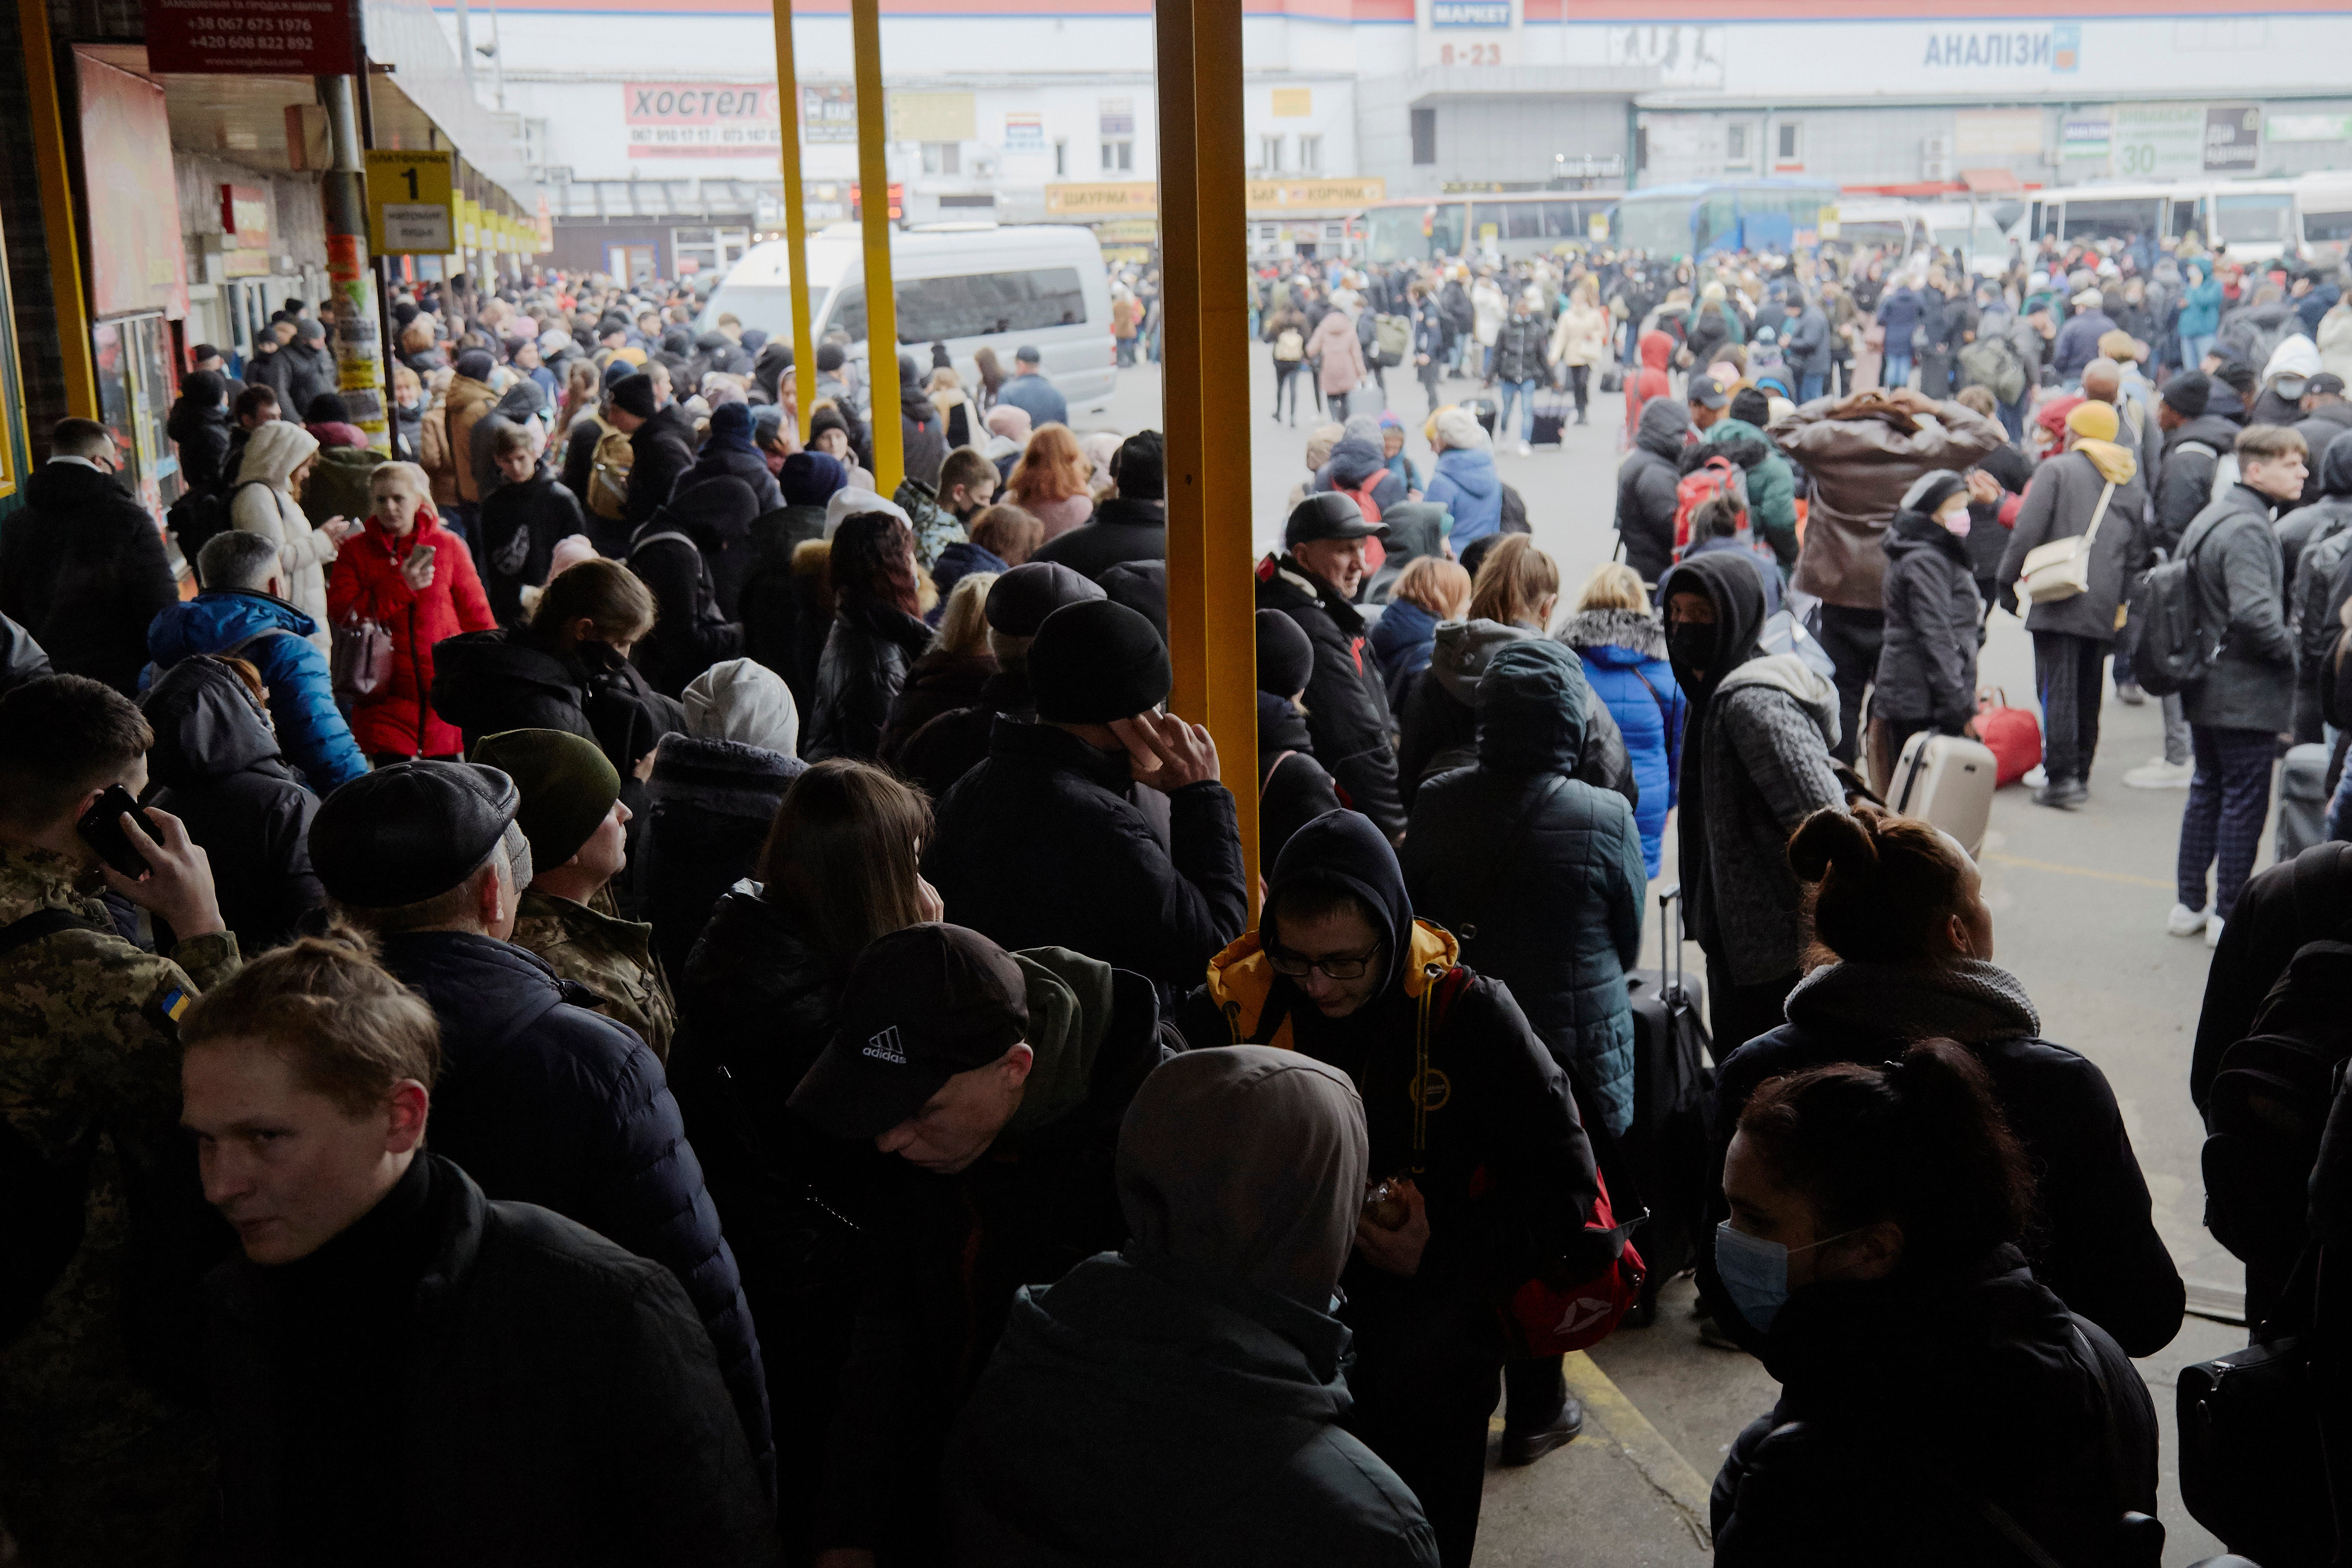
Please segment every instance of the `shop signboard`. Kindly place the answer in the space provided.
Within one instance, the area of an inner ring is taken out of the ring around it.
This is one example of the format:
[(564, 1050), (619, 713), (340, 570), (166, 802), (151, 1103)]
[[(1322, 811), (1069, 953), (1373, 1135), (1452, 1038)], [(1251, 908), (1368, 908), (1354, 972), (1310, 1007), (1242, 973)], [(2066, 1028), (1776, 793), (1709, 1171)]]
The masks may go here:
[(457, 248), (454, 201), (455, 153), (449, 151), (420, 152), (370, 150), (366, 154), (371, 249), (377, 254), (447, 255)]
[(801, 88), (803, 110), (802, 138), (804, 144), (853, 144), (857, 141), (855, 86), (849, 82), (828, 83), (803, 83)]
[(1158, 207), (1156, 181), (1097, 183), (1049, 183), (1045, 187), (1045, 209), (1048, 216), (1084, 219), (1100, 217), (1157, 216)]
[(2114, 111), (2110, 162), (2111, 174), (2119, 179), (2162, 181), (2193, 177), (2204, 173), (2207, 111), (2205, 105), (2171, 103), (2118, 104)]
[(233, 279), (262, 276), (270, 272), (270, 208), (267, 194), (258, 187), (232, 184), (220, 184), (222, 226), (225, 240), (222, 255), (224, 276)]
[(622, 86), (628, 154), (632, 158), (770, 157), (781, 147), (780, 93), (774, 83), (628, 83)]
[(2209, 105), (2204, 113), (2203, 171), (2210, 174), (2249, 174), (2258, 170), (2262, 126), (2262, 109), (2252, 104)]
[(147, 67), (154, 72), (184, 74), (346, 75), (353, 71), (357, 49), (353, 0), (144, 0)]

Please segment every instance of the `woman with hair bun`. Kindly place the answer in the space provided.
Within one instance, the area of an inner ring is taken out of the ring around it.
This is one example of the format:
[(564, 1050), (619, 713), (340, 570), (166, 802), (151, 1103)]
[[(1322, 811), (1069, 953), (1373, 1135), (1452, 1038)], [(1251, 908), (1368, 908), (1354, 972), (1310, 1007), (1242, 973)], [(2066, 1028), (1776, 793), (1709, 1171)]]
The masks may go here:
[[(1987, 1073), (1997, 1101), (2039, 1174), (2039, 1217), (2020, 1241), (2037, 1278), (2072, 1309), (2103, 1327), (2134, 1357), (2154, 1354), (2179, 1331), (2185, 1289), (2151, 1218), (2151, 1200), (2112, 1090), (2100, 1069), (2076, 1052), (2040, 1038), (2040, 1016), (2017, 978), (1992, 963), (1993, 925), (1978, 868), (1955, 840), (1926, 822), (1867, 810), (1815, 812), (1791, 838), (1788, 859), (1804, 886), (1811, 970), (1787, 997), (1787, 1023), (1730, 1053), (1718, 1072), (1717, 1121), (1719, 1156), (1765, 1080), (1832, 1064), (1882, 1061), (1904, 1042), (1934, 1037), (1956, 1042)], [(1699, 1281), (1719, 1327), (1752, 1349), (1761, 1335), (1732, 1310), (1719, 1269), (1702, 1258)]]
[(2116, 1342), (2037, 1281), (2021, 1252), (2035, 1199), (2027, 1153), (2003, 1121), (1978, 1058), (1952, 1040), (1924, 1039), (1888, 1060), (1822, 1066), (1763, 1082), (1740, 1110), (1722, 1176), (1730, 1217), (1717, 1229), (1715, 1253), (1729, 1299), (1782, 1390), (1775, 1405), (1733, 1441), (1712, 1492), (1716, 1562), (1724, 1568), (1787, 1564), (1960, 1568), (2027, 1560), (2082, 1563), (2137, 1561), (2156, 1509), (2158, 1425), (2148, 1389)]

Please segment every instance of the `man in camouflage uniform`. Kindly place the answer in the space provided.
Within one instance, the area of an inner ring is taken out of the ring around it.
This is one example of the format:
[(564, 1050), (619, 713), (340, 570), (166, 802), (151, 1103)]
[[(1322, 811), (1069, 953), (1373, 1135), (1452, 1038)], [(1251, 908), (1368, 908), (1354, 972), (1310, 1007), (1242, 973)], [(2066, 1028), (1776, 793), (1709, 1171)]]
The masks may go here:
[(472, 760), (509, 774), (521, 798), (516, 822), (529, 841), (532, 870), (519, 906), (511, 941), (544, 960), (559, 975), (595, 994), (598, 1011), (632, 1029), (666, 1063), (677, 1016), (671, 991), (651, 950), (652, 927), (618, 918), (606, 887), (626, 866), (625, 828), (632, 814), (619, 799), (620, 777), (596, 743), (562, 731), (522, 729), (483, 737)]
[[(232, 1238), (203, 1208), (194, 1156), (179, 1127), (181, 1065), (175, 1018), (198, 994), (236, 972), (239, 952), (218, 910), (206, 856), (172, 815), (151, 810), (163, 843), (133, 837), (151, 869), (136, 880), (103, 865), (75, 826), (109, 784), (142, 792), (152, 731), (130, 700), (97, 681), (68, 676), (36, 679), (0, 697), (0, 1520), (33, 1566), (182, 1563), (211, 1489), (212, 1452), (195, 1415), (158, 1394), (154, 1384), (194, 1387), (195, 1279)], [(120, 937), (97, 894), (108, 886), (168, 924), (180, 939), (170, 959), (142, 952)]]

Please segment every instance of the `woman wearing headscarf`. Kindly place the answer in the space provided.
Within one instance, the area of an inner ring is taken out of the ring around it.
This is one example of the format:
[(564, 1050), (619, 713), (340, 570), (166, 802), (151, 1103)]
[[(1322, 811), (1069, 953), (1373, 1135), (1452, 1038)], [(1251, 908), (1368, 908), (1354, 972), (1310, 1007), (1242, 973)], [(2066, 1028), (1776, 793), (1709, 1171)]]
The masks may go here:
[(688, 685), (683, 698), (687, 730), (663, 738), (648, 784), (650, 808), (640, 856), (630, 871), (644, 892), (642, 911), (654, 929), (654, 948), (667, 975), (683, 977), (693, 945), (726, 890), (751, 872), (777, 807), (789, 785), (806, 767), (796, 756), (799, 717), (792, 694), (779, 677), (748, 658), (717, 663)]
[(1053, 1558), (1171, 1565), (1214, 1563), (1237, 1568), (1434, 1567), (1436, 1544), (1418, 1502), (1387, 1466), (1337, 1424), (1352, 1405), (1343, 1373), (1349, 1332), (1333, 1315), (1337, 1280), (1351, 1252), (1370, 1160), (1361, 1101), (1345, 1075), (1298, 1052), (1240, 1045), (1184, 1052), (1160, 1065), (1137, 1092), (1121, 1126), (1115, 1180), (1133, 1240), (1081, 1264), (1056, 1284), (1022, 1289), (997, 1351), (950, 1436), (947, 1463), (957, 1562), (976, 1565), (1029, 1564)]
[(1766, 656), (1757, 639), (1765, 612), (1761, 580), (1747, 561), (1727, 553), (1698, 557), (1676, 566), (1660, 584), (1673, 673), (1689, 701), (1680, 762), (1678, 852), (1686, 930), (1706, 953), (1713, 1037), (1725, 1053), (1782, 1022), (1782, 1003), (1798, 980), (1802, 943), (1801, 891), (1786, 857), (1789, 838), (1812, 812), (1845, 802), (1829, 757), (1839, 726), (1837, 689), (1792, 653)]
[(230, 507), (231, 522), (238, 530), (260, 534), (278, 546), (287, 582), (286, 597), (311, 618), (316, 628), (310, 639), (323, 652), (332, 651), (326, 567), (335, 560), (341, 544), (362, 528), (362, 521), (333, 517), (314, 529), (296, 498), (319, 448), (318, 439), (301, 427), (281, 419), (262, 425), (247, 441)]
[(872, 510), (856, 513), (842, 521), (831, 544), (830, 571), (835, 597), (835, 615), (817, 669), (804, 753), (812, 762), (832, 757), (872, 758), (877, 754), (887, 718), (909, 666), (929, 645), (932, 631), (921, 619), (911, 531), (901, 515)]

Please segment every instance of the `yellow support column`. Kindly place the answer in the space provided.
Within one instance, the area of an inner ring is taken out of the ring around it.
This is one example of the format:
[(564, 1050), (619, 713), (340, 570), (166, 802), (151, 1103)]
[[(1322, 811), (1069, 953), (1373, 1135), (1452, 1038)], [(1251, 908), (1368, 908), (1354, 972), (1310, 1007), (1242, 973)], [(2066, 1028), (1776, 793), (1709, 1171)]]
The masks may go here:
[(867, 339), (867, 363), (874, 470), (880, 494), (892, 496), (903, 478), (903, 457), (898, 409), (900, 397), (887, 159), (887, 113), (878, 23), (878, 0), (850, 0), (854, 49)]
[(69, 416), (95, 420), (100, 418), (88, 302), (81, 271), (68, 156), (55, 73), (55, 56), (45, 0), (19, 0), (20, 30), (26, 62), (31, 123), (53, 295), (53, 307)]
[(773, 0), (773, 23), (779, 89), (780, 153), (786, 226), (793, 368), (800, 440), (806, 443), (815, 393), (816, 369), (806, 258), (806, 211), (803, 185), (801, 124), (802, 94), (797, 80), (791, 0)]
[(1181, 716), (1209, 727), (1235, 802), (1254, 919), (1257, 899), (1256, 723), (1248, 364), (1242, 0), (1160, 0), (1156, 10), (1169, 574), (1169, 631), (1176, 683), (1171, 705)]

